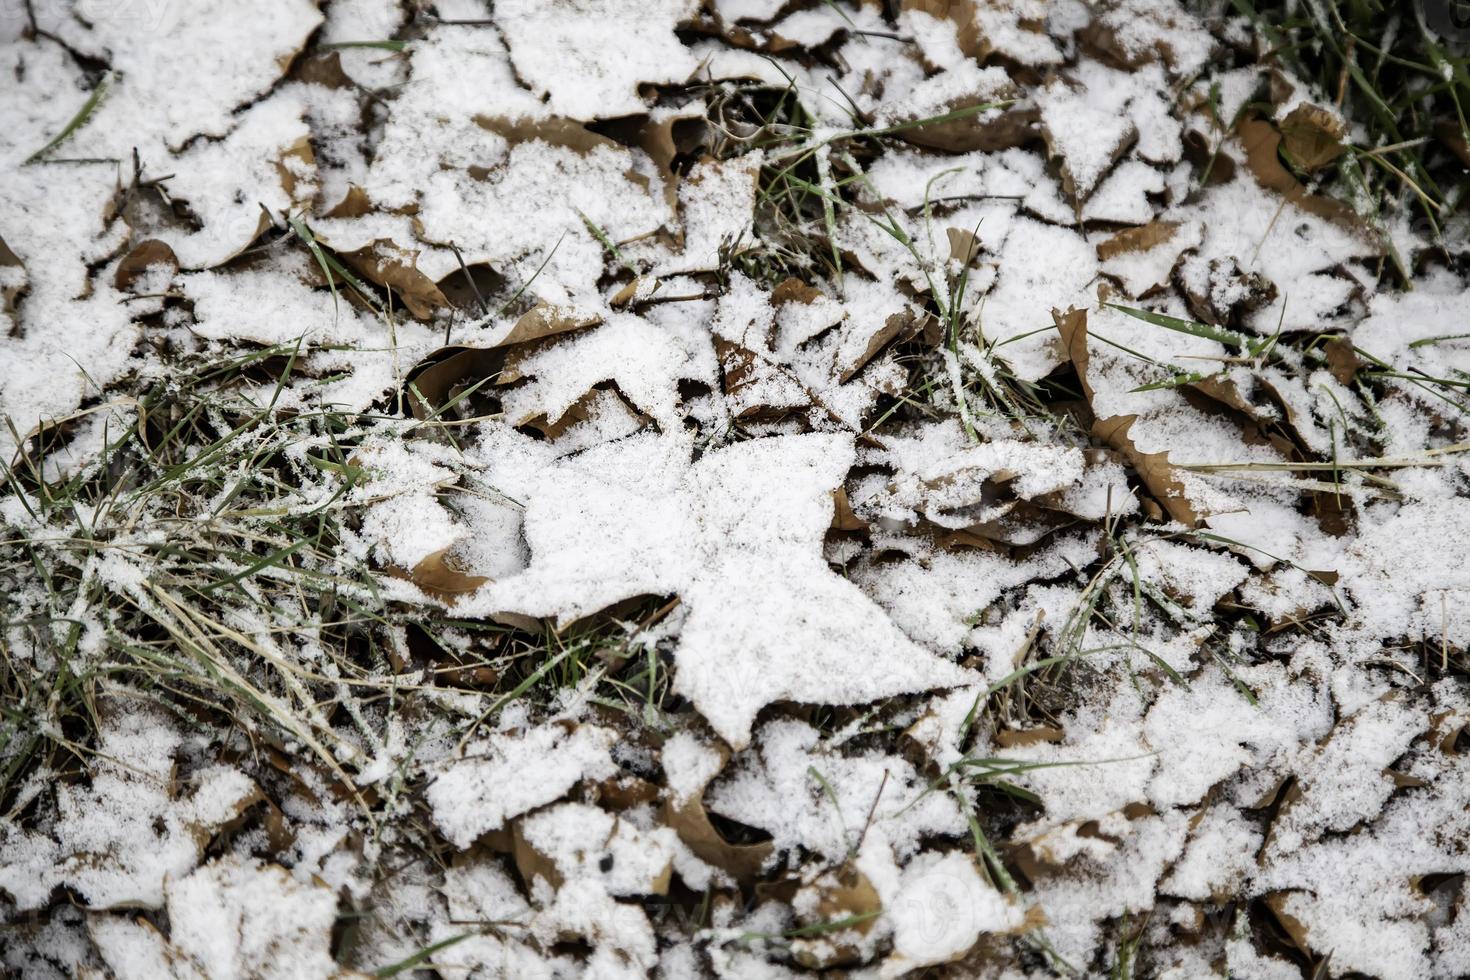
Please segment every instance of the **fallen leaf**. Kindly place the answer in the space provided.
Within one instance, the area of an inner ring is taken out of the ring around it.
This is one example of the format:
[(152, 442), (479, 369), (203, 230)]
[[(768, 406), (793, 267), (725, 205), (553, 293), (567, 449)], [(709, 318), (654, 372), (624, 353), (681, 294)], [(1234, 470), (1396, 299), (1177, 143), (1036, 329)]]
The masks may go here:
[(1323, 346), (1323, 352), (1327, 359), (1329, 373), (1341, 384), (1350, 385), (1363, 363), (1357, 354), (1351, 339), (1345, 336), (1330, 338)]
[[(723, 837), (710, 820), (703, 801), (705, 787), (721, 771), (717, 769), (681, 800), (671, 793), (665, 798), (661, 808), (661, 822), (674, 830), (680, 839), (698, 858), (730, 875), (741, 887), (750, 890), (774, 852), (774, 845), (770, 840), (749, 844), (732, 844)], [(729, 758), (729, 752), (720, 746), (721, 769)]]
[(449, 549), (442, 549), (431, 553), (417, 563), (413, 569), (407, 571), (397, 568), (386, 569), (389, 575), (409, 581), (426, 593), (451, 605), (462, 596), (475, 591), (490, 579), (486, 577), (467, 574), (459, 568)]
[(792, 952), (798, 963), (809, 969), (826, 969), (861, 964), (866, 958), (860, 942), (845, 941), (844, 936), (854, 932), (860, 937), (869, 935), (884, 908), (880, 896), (870, 880), (849, 861), (838, 868), (824, 873), (801, 887), (793, 904), (803, 912), (798, 920), (801, 928), (821, 930), (814, 935), (798, 937), (792, 944)]
[(147, 269), (157, 266), (167, 266), (171, 275), (178, 270), (179, 265), (171, 247), (164, 242), (156, 239), (148, 239), (134, 246), (120, 262), (115, 272), (114, 283), (119, 290), (131, 291), (134, 283)]
[(1333, 112), (1304, 102), (1297, 105), (1279, 124), (1282, 151), (1288, 160), (1299, 169), (1311, 173), (1325, 168), (1347, 151), (1343, 143), (1346, 132), (1343, 120)]
[(147, 920), (94, 914), (87, 918), (88, 932), (102, 957), (121, 980), (186, 980), (245, 975), (273, 980), (297, 976), (318, 976), (340, 980), (367, 975), (339, 968), (331, 955), (332, 929), (337, 917), (337, 899), (324, 883), (302, 883), (281, 866), (227, 856), (166, 884), (169, 933), (167, 938)]
[(833, 491), (834, 510), (831, 529), (841, 531), (866, 531), (870, 529), (869, 523), (858, 517), (853, 511), (845, 489), (840, 487)]
[(1282, 164), (1278, 154), (1282, 139), (1281, 133), (1269, 123), (1260, 119), (1248, 118), (1238, 123), (1236, 132), (1246, 152), (1246, 163), (1253, 176), (1261, 186), (1283, 195), (1287, 201), (1308, 212), (1331, 221), (1349, 230), (1362, 233), (1362, 223), (1350, 207), (1335, 199), (1309, 193), (1304, 185)]
[[(1200, 518), (1169, 461), (1167, 452), (1143, 453), (1127, 435), (1137, 416), (1128, 415), (1095, 419), (1092, 428), (1093, 435), (1120, 453), (1135, 470), (1145, 485), (1173, 519), (1190, 527), (1198, 526)], [(1068, 358), (1073, 364), (1089, 404), (1093, 401), (1093, 390), (1088, 378), (1087, 311), (1073, 308), (1064, 313), (1054, 310), (1053, 317)]]
[(1180, 222), (1158, 219), (1141, 226), (1127, 229), (1099, 242), (1095, 248), (1100, 261), (1106, 261), (1122, 254), (1133, 252), (1145, 252), (1171, 241), (1182, 226)]
[(437, 285), (416, 268), (417, 252), (405, 250), (389, 239), (379, 239), (358, 250), (337, 252), (337, 257), (359, 274), (373, 282), (388, 289), (415, 318), (428, 319), (438, 310), (446, 306), (447, 301)]
[(16, 300), (25, 290), (28, 284), (25, 267), (19, 258), (6, 244), (3, 238), (0, 238), (0, 313), (13, 317), (17, 309)]
[[(1022, 106), (1003, 110), (993, 116), (988, 113), (969, 113), (955, 118), (915, 125), (905, 125), (892, 135), (912, 145), (954, 153), (963, 153), (975, 151), (994, 152), (1026, 145), (1035, 139), (1035, 123), (1039, 117), (1036, 109)], [(946, 108), (946, 113), (958, 113), (986, 103), (1009, 100), (1019, 93), (1006, 92), (993, 98), (973, 97), (959, 100)]]
[(736, 748), (747, 745), (755, 717), (766, 704), (782, 700), (810, 703), (865, 703), (892, 694), (965, 684), (975, 675), (916, 646), (855, 584), (831, 572), (821, 552), (833, 515), (832, 490), (841, 485), (855, 458), (851, 435), (819, 434), (752, 439), (693, 458), (693, 446), (685, 434), (645, 432), (562, 459), (526, 477), (527, 485), (499, 488), (524, 503), (524, 534), (532, 556), (526, 571), (486, 586), (462, 611), (466, 614), (510, 611), (570, 623), (635, 596), (678, 596), (688, 611), (674, 654), (674, 690), (687, 698), (719, 735)]

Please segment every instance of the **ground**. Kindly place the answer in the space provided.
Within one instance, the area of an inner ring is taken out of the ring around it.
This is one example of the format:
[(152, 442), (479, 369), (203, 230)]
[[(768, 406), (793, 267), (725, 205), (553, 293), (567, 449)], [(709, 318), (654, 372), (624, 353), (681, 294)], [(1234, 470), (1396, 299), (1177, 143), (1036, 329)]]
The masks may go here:
[(1409, 5), (1101, 0), (24, 0), (0, 9), (0, 962), (24, 977), (994, 977), (1456, 977), (1470, 975), (1470, 735), (1470, 316), (1466, 29), (1452, 0)]

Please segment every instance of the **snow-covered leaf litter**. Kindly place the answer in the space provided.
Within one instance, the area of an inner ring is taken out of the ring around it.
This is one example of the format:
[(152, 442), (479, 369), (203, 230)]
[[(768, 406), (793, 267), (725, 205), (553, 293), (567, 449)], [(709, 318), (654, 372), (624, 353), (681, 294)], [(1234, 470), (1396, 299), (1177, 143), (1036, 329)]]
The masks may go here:
[[(1134, 949), (1156, 975), (1293, 976), (1302, 965), (1389, 977), (1464, 974), (1470, 953), (1456, 876), (1466, 871), (1462, 750), (1470, 519), (1455, 380), (1465, 378), (1465, 282), (1430, 260), (1410, 293), (1384, 280), (1385, 234), (1296, 185), (1273, 151), (1279, 126), (1312, 92), (1262, 64), (1243, 21), (1201, 21), (1166, 0), (864, 4), (391, 3), (283, 1), (265, 6), (169, 5), (162, 23), (51, 3), (6, 35), (0, 230), (6, 325), (0, 408), (9, 417), (5, 645), (11, 678), (82, 678), (87, 727), (41, 696), (10, 724), (0, 858), (9, 969), (40, 974), (311, 976), (408, 964), (450, 976), (779, 976), (827, 965), (882, 977), (940, 965), (960, 976), (1107, 972)], [(125, 474), (117, 433), (178, 432), (192, 415), (150, 420), (142, 390), (263, 347), (270, 356), (194, 411), (230, 438), (184, 446), (191, 463), (225, 468), (210, 499), (187, 498), (188, 466)], [(130, 670), (158, 643), (126, 606), (199, 661), (197, 673)], [(273, 510), (337, 521), (304, 548), (267, 523)], [(290, 477), (265, 508), (241, 491), (264, 458)], [(223, 527), (237, 549), (201, 574), (183, 559)], [(484, 631), (520, 644), (550, 628), (537, 658), (486, 646)], [(1405, 220), (1386, 229), (1400, 254), (1432, 256)], [(325, 627), (362, 610), (392, 610), (356, 634)], [(66, 745), (87, 729), (85, 747), (29, 762), (24, 745)], [(106, 493), (56, 506), (74, 475)], [(106, 85), (74, 133), (30, 161)], [(58, 606), (49, 562), (79, 583)], [(237, 582), (256, 604), (220, 602)]]

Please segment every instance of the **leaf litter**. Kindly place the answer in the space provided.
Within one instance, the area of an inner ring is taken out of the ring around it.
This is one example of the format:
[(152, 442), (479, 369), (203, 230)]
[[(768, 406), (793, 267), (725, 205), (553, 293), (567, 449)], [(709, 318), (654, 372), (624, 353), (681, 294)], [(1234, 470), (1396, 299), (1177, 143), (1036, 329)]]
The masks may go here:
[[(1306, 28), (1243, 4), (1134, 0), (828, 2), (279, 0), (267, 12), (224, 4), (32, 5), (0, 22), (7, 91), (0, 134), (1, 651), (0, 910), (5, 968), (22, 976), (872, 976), (1461, 976), (1470, 968), (1464, 770), (1470, 545), (1463, 134), (1464, 60), (1434, 24), (1397, 21), (1380, 51), (1359, 17), (1309, 4)], [(1398, 92), (1374, 84), (1416, 70), (1436, 87)]]

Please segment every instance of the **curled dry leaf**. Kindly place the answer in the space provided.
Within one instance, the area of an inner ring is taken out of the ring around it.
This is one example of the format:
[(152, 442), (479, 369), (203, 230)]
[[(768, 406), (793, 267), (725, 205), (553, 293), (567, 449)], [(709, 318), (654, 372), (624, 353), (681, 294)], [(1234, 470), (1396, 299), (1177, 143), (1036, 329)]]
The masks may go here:
[(1246, 165), (1259, 185), (1283, 195), (1287, 201), (1308, 212), (1331, 221), (1349, 230), (1361, 233), (1363, 229), (1362, 223), (1348, 206), (1334, 199), (1309, 193), (1306, 188), (1282, 163), (1279, 156), (1282, 134), (1268, 122), (1258, 119), (1244, 119), (1237, 125), (1237, 133), (1246, 152)]
[(1279, 124), (1282, 151), (1288, 160), (1299, 169), (1311, 173), (1325, 168), (1346, 152), (1343, 140), (1346, 134), (1345, 124), (1337, 114), (1309, 103), (1300, 103)]
[(429, 319), (435, 311), (446, 306), (447, 301), (437, 285), (416, 268), (417, 252), (404, 249), (389, 239), (379, 239), (364, 247), (350, 252), (339, 252), (338, 257), (360, 275), (389, 290), (415, 318)]
[(147, 269), (158, 266), (167, 266), (171, 274), (179, 269), (179, 263), (171, 247), (166, 243), (157, 239), (148, 239), (134, 246), (120, 262), (115, 273), (114, 284), (120, 290), (131, 291), (135, 282)]
[(444, 407), (465, 386), (496, 376), (501, 370), (509, 348), (559, 334), (592, 326), (599, 322), (599, 318), (571, 307), (540, 304), (521, 316), (500, 341), (488, 348), (448, 347), (435, 352), (418, 365), (405, 379), (405, 397), (415, 418), (429, 419)]
[[(1130, 415), (1095, 419), (1092, 426), (1093, 435), (1117, 451), (1135, 468), (1144, 484), (1174, 520), (1191, 527), (1197, 526), (1200, 518), (1169, 461), (1168, 452), (1148, 453), (1140, 451), (1127, 434), (1137, 417)], [(1064, 313), (1054, 310), (1053, 317), (1062, 341), (1063, 349), (1075, 368), (1089, 404), (1093, 402), (1093, 391), (1088, 377), (1087, 312), (1073, 308)]]
[(949, 255), (951, 260), (960, 263), (961, 267), (968, 266), (975, 261), (981, 250), (981, 245), (979, 239), (973, 232), (960, 228), (948, 227), (946, 231), (949, 247)]
[(3, 238), (0, 238), (0, 314), (13, 315), (16, 310), (16, 299), (26, 288), (28, 284), (25, 267), (17, 255), (8, 247)]
[(770, 840), (748, 844), (734, 844), (725, 839), (711, 822), (703, 801), (705, 789), (726, 765), (730, 757), (729, 750), (717, 744), (720, 761), (719, 767), (709, 772), (707, 776), (682, 797), (672, 792), (663, 800), (660, 816), (663, 824), (673, 829), (681, 841), (701, 860), (724, 871), (744, 889), (751, 889), (774, 852), (774, 844)]
[(486, 576), (466, 574), (459, 566), (449, 549), (442, 549), (431, 553), (418, 562), (410, 571), (397, 568), (388, 568), (388, 574), (411, 582), (424, 592), (448, 604), (453, 604), (459, 597), (473, 592), (490, 580)]
[(884, 907), (877, 890), (869, 879), (849, 861), (837, 869), (824, 873), (800, 889), (794, 904), (804, 911), (801, 927), (819, 931), (815, 935), (799, 937), (792, 945), (792, 953), (799, 964), (810, 969), (827, 969), (860, 964), (873, 952), (862, 948), (861, 939), (871, 933)]
[(1158, 219), (1141, 226), (1127, 229), (1099, 242), (1095, 248), (1100, 261), (1106, 261), (1126, 253), (1148, 251), (1167, 243), (1173, 239), (1181, 226), (1181, 222)]

